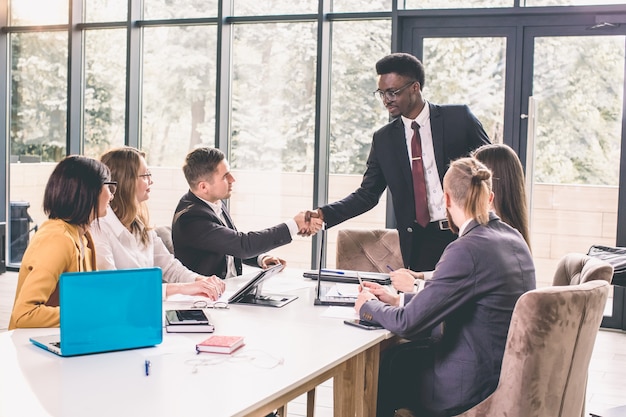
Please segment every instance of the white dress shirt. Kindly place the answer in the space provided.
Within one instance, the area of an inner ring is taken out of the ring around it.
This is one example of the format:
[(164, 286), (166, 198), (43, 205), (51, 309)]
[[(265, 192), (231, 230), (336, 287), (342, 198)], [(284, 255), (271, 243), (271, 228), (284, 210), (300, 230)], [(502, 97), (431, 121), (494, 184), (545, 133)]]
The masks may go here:
[(444, 202), (442, 185), (440, 180), (436, 162), (430, 120), (430, 110), (427, 101), (424, 107), (415, 120), (401, 116), (405, 129), (405, 136), (409, 159), (409, 165), (413, 156), (411, 153), (411, 143), (414, 132), (411, 125), (414, 120), (420, 127), (419, 131), (421, 139), (422, 155), (422, 160), (424, 168), (424, 173), (426, 185), (428, 206), (430, 215), (430, 221), (438, 221), (446, 218), (445, 206)]
[[(148, 231), (148, 242), (145, 246), (141, 243), (139, 237), (132, 234), (119, 220), (111, 208), (107, 207), (107, 215), (92, 223), (90, 230), (95, 245), (97, 270), (125, 269), (151, 267), (161, 267), (163, 275), (164, 283), (194, 282), (199, 275), (188, 269), (169, 252), (154, 230)], [(163, 293), (165, 298), (165, 287)]]

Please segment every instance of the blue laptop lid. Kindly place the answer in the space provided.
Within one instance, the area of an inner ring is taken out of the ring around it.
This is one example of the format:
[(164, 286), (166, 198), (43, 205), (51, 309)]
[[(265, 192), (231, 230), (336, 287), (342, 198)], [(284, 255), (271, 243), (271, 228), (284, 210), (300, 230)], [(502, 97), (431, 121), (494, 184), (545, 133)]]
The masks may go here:
[(61, 348), (63, 356), (76, 355), (151, 346), (162, 343), (162, 272), (160, 268), (140, 268), (136, 269), (62, 273), (60, 277), (60, 318)]

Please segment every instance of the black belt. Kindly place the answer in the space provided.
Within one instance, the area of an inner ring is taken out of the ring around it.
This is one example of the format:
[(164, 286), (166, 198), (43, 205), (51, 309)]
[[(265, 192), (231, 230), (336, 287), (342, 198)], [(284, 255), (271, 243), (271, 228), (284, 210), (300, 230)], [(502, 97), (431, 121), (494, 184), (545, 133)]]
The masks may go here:
[(440, 230), (450, 230), (450, 225), (448, 220), (447, 219), (445, 220), (439, 220), (433, 223), (437, 224)]
[(443, 231), (448, 230), (450, 230), (449, 220), (445, 219), (444, 220), (440, 220), (432, 222), (431, 222), (426, 226), (428, 227), (435, 228)]
[[(426, 225), (427, 226), (422, 229), (431, 228), (443, 231), (451, 230), (450, 228), (449, 221), (447, 220), (439, 220), (437, 221), (431, 222)], [(412, 232), (413, 228), (410, 227), (406, 229), (408, 232)], [(415, 220), (413, 225), (421, 227)]]

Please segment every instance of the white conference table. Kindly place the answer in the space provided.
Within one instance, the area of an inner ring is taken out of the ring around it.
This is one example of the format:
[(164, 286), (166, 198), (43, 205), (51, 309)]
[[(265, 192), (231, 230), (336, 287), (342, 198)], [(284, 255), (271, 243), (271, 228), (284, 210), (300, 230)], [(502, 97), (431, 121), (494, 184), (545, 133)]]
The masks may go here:
[[(66, 358), (59, 357), (31, 344), (28, 339), (33, 335), (51, 334), (59, 329), (21, 329), (0, 334), (0, 417), (39, 416), (178, 416), (193, 417), (264, 416), (333, 376), (334, 416), (375, 416), (379, 356), (381, 347), (392, 335), (385, 330), (368, 331), (345, 325), (342, 318), (328, 316), (328, 307), (313, 305), (315, 281), (302, 278), (302, 270), (288, 269), (266, 281), (263, 293), (284, 291), (299, 298), (281, 308), (233, 304), (226, 310), (212, 309), (207, 310), (215, 324), (215, 334), (244, 336), (245, 345), (232, 356), (206, 353), (195, 354), (195, 344), (211, 335), (206, 333), (186, 334), (164, 333), (163, 343), (155, 347)], [(145, 375), (145, 360), (151, 360), (150, 376)], [(228, 289), (236, 287), (240, 279), (228, 280)], [(178, 301), (174, 307), (185, 307)], [(165, 302), (164, 308), (174, 306)]]

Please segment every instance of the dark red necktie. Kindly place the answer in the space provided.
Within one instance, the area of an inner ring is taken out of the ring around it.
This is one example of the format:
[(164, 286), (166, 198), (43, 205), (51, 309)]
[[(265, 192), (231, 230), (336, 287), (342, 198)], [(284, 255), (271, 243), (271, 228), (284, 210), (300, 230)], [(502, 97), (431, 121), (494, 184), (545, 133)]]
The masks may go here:
[(420, 127), (414, 120), (411, 125), (414, 132), (411, 142), (411, 151), (412, 155), (411, 159), (411, 163), (415, 204), (416, 219), (417, 223), (424, 227), (430, 222), (430, 216), (428, 206), (424, 170), (422, 157), (421, 138), (419, 132)]

